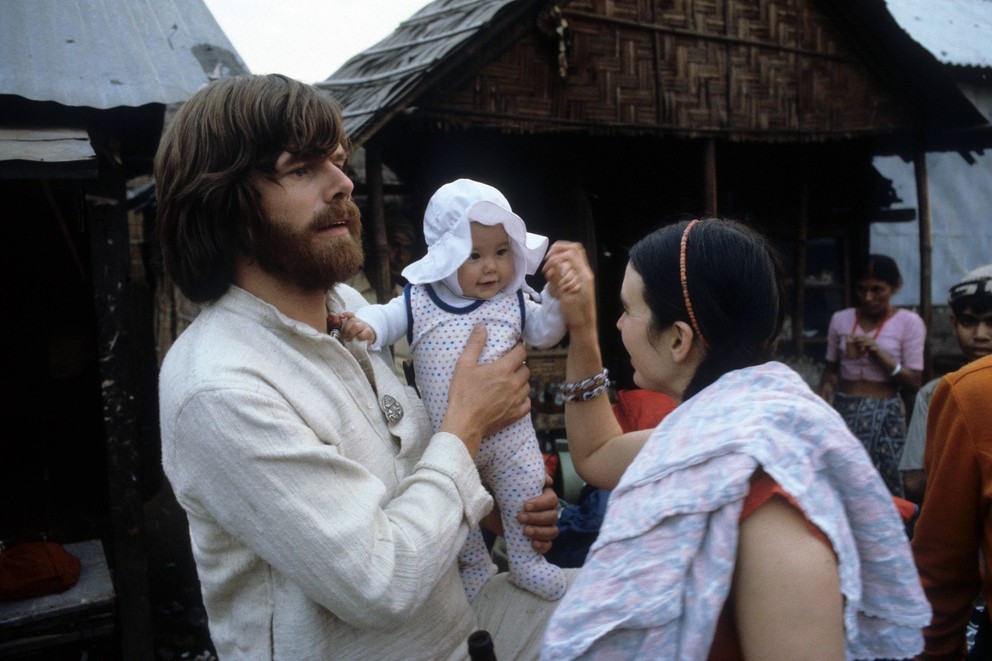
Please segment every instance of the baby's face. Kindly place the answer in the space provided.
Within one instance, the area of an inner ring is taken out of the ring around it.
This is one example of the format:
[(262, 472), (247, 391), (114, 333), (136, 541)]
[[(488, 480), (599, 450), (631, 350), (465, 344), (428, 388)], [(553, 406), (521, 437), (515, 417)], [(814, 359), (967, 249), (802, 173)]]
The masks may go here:
[(491, 298), (507, 286), (514, 274), (514, 267), (509, 238), (502, 225), (489, 226), (471, 221), (472, 251), (469, 257), (457, 271), (458, 282), (465, 297), (487, 300)]

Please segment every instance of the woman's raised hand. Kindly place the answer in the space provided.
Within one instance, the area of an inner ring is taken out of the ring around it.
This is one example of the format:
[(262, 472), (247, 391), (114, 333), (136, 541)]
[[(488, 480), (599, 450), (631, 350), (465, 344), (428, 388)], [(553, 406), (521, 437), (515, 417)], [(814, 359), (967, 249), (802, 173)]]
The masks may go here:
[(569, 328), (573, 329), (595, 323), (595, 291), (593, 274), (584, 247), (578, 242), (558, 241), (553, 244), (548, 252), (543, 270), (552, 294), (560, 300), (564, 317)]

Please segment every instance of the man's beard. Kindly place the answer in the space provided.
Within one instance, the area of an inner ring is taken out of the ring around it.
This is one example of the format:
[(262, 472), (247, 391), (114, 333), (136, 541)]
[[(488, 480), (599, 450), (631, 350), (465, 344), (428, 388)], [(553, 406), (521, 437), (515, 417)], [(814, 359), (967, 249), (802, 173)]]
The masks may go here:
[[(351, 200), (334, 202), (305, 228), (298, 231), (289, 230), (282, 224), (269, 218), (254, 229), (253, 256), (261, 268), (267, 272), (281, 277), (290, 284), (305, 290), (326, 290), (354, 275), (363, 266), (364, 256), (361, 239), (362, 224), (358, 207)], [(349, 234), (333, 237), (320, 237), (318, 232), (343, 221), (347, 223)]]

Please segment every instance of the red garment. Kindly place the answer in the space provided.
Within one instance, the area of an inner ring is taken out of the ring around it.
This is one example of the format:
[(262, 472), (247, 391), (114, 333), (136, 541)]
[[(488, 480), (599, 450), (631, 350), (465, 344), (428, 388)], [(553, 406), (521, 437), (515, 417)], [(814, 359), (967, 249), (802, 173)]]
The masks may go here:
[[(743, 659), (731, 592), (718, 620), (711, 649), (707, 661), (738, 661)], [(789, 494), (771, 477), (759, 470), (752, 479), (751, 488), (745, 499), (739, 521), (741, 522), (774, 497), (780, 497), (805, 517), (802, 510), (793, 497)], [(811, 534), (829, 547), (833, 548), (828, 539), (820, 529), (807, 519), (806, 522)]]
[(619, 390), (617, 396), (617, 402), (613, 406), (613, 412), (624, 433), (638, 430), (653, 429), (660, 423), (663, 418), (677, 406), (677, 402), (669, 396), (661, 393), (641, 389)]
[(29, 599), (65, 591), (77, 583), (81, 572), (81, 562), (61, 545), (50, 542), (27, 542), (14, 545), (0, 553), (0, 601)]

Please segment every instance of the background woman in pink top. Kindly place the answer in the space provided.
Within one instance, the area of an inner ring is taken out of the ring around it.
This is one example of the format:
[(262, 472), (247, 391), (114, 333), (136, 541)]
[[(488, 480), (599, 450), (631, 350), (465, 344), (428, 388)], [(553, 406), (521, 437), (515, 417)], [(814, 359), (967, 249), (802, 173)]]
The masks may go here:
[(906, 433), (905, 406), (898, 390), (902, 387), (918, 389), (921, 384), (926, 330), (923, 320), (913, 311), (893, 308), (889, 300), (902, 286), (902, 277), (894, 260), (885, 255), (869, 255), (856, 276), (856, 294), (859, 306), (834, 313), (829, 326), (825, 368), (820, 386), (820, 395), (840, 412), (851, 431), (862, 441), (892, 494), (902, 496), (903, 490), (898, 468)]

